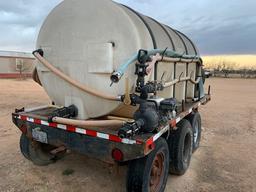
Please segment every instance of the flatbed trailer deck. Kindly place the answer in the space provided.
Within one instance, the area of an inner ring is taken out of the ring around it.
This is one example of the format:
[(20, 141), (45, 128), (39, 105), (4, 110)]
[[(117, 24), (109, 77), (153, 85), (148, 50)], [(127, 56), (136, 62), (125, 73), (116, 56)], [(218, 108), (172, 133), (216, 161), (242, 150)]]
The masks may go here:
[[(13, 122), (21, 131), (24, 134), (30, 139), (49, 144), (58, 147), (63, 147), (67, 149), (76, 151), (83, 154), (96, 158), (109, 163), (114, 163), (118, 160), (113, 157), (113, 151), (116, 149), (122, 153), (122, 158), (117, 161), (123, 162), (141, 158), (149, 154), (154, 148), (154, 143), (161, 137), (168, 134), (169, 131), (177, 129), (177, 124), (184, 118), (197, 111), (200, 105), (204, 105), (211, 99), (210, 95), (206, 95), (198, 101), (188, 103), (184, 103), (181, 107), (180, 111), (175, 118), (170, 120), (168, 125), (160, 127), (156, 133), (142, 133), (130, 138), (121, 138), (118, 136), (116, 128), (95, 128), (88, 129), (76, 127), (71, 125), (48, 122), (48, 117), (55, 108), (56, 110), (56, 106), (46, 106), (33, 109), (23, 110), (16, 110), (16, 112), (12, 114)], [(42, 138), (35, 136), (34, 132), (44, 135)]]

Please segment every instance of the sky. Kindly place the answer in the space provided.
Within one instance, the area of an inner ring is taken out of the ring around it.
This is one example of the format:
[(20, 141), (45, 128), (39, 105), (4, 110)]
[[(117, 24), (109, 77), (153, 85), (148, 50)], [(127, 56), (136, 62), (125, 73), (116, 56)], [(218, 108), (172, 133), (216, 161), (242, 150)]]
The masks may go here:
[[(116, 0), (116, 1), (127, 5), (138, 11), (174, 28), (184, 33), (192, 39), (199, 49), (202, 55), (235, 54), (256, 54), (256, 0), (230, 0), (226, 1), (220, 0), (188, 0), (184, 1), (176, 0)], [(0, 50), (19, 51), (31, 51), (35, 48), (35, 44), (39, 30), (44, 20), (49, 13), (61, 0), (45, 0), (41, 1), (31, 0), (7, 0), (9, 1), (0, 0)]]

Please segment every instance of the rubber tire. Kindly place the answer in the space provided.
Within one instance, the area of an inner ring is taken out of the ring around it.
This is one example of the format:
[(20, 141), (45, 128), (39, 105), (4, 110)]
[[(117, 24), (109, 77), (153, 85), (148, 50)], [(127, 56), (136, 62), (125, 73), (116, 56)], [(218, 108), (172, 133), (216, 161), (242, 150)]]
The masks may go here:
[(31, 161), (36, 165), (41, 166), (45, 166), (55, 162), (58, 156), (50, 154), (50, 151), (54, 149), (56, 147), (47, 144), (43, 144), (39, 142), (29, 139), (26, 135), (22, 134), (20, 138), (20, 150), (24, 157)]
[(29, 149), (28, 145), (29, 147), (29, 142), (25, 134), (22, 133), (20, 137), (20, 143), (19, 141), (20, 149), (20, 150), (22, 154), (26, 159), (30, 160), (29, 153)]
[(45, 166), (54, 163), (56, 160), (55, 156), (49, 153), (50, 150), (44, 150), (42, 149), (45, 144), (40, 143), (35, 141), (33, 141), (33, 144), (29, 145), (29, 152), (31, 161), (36, 165), (41, 166)]
[[(170, 154), (170, 170), (169, 170), (171, 174), (179, 175), (183, 175), (187, 170), (190, 164), (190, 162), (192, 154), (192, 150), (193, 140), (192, 142), (193, 136), (192, 127), (189, 121), (185, 119), (182, 119), (177, 125), (178, 129), (174, 131), (172, 131), (168, 139), (168, 142)], [(187, 159), (185, 159), (183, 149), (184, 151), (184, 147), (186, 147), (187, 155)], [(186, 146), (184, 146), (185, 138), (187, 136), (188, 142)]]
[(155, 145), (155, 149), (148, 155), (143, 158), (135, 160), (129, 162), (128, 168), (127, 181), (127, 191), (130, 192), (148, 192), (149, 190), (149, 185), (148, 185), (150, 178), (151, 171), (151, 167), (155, 157), (158, 152), (162, 151), (165, 157), (164, 168), (164, 176), (162, 182), (161, 188), (160, 188), (159, 192), (163, 192), (166, 186), (167, 178), (168, 180), (169, 160), (169, 152), (167, 143), (165, 139), (161, 138), (160, 138), (156, 141)]
[[(192, 126), (193, 134), (193, 151), (192, 151), (193, 153), (199, 148), (201, 139), (201, 130), (202, 132), (201, 125), (201, 117), (199, 113), (200, 112), (196, 112), (194, 113), (189, 115), (187, 118), (188, 119)], [(197, 121), (198, 123), (198, 134), (196, 142), (194, 140), (195, 135), (194, 134), (196, 130), (195, 127)]]

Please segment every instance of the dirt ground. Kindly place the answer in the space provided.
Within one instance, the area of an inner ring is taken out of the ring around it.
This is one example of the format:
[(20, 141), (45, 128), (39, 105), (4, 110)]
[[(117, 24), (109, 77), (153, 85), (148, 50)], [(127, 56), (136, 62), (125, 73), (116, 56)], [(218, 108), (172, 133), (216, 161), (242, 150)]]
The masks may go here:
[[(208, 80), (207, 84), (212, 84), (212, 101), (206, 106), (201, 107), (200, 111), (202, 116), (203, 130), (202, 141), (201, 146), (198, 151), (194, 153), (189, 171), (185, 175), (180, 177), (174, 176), (169, 176), (166, 191), (169, 192), (235, 192), (256, 192), (256, 113), (256, 80), (234, 79), (222, 79), (214, 78)], [(126, 167), (117, 168), (75, 153), (70, 153), (63, 159), (52, 165), (45, 167), (37, 167), (23, 157), (19, 151), (19, 141), (20, 131), (11, 123), (11, 113), (16, 108), (27, 106), (36, 106), (45, 104), (50, 102), (47, 96), (41, 88), (31, 80), (0, 80), (0, 192), (33, 191), (39, 192), (50, 191), (68, 192), (75, 191), (84, 191), (97, 192), (101, 191), (114, 192), (125, 191), (125, 181)], [(73, 174), (67, 175), (62, 173), (68, 170), (73, 170)]]

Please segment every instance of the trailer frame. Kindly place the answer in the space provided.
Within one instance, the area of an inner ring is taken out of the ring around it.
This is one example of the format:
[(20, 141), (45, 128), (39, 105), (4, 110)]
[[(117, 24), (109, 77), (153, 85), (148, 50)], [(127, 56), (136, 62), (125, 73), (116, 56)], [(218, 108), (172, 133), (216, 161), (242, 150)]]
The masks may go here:
[[(183, 103), (181, 112), (177, 114), (176, 118), (170, 120), (168, 124), (159, 128), (157, 133), (145, 133), (137, 135), (132, 138), (121, 138), (116, 134), (110, 134), (103, 131), (96, 131), (98, 130), (80, 128), (75, 126), (48, 122), (46, 117), (34, 114), (36, 112), (50, 108), (45, 106), (32, 109), (15, 110), (17, 111), (11, 115), (14, 123), (29, 139), (36, 140), (33, 136), (33, 131), (37, 130), (47, 134), (47, 141), (42, 141), (45, 143), (58, 147), (64, 147), (103, 161), (109, 163), (114, 163), (117, 161), (112, 157), (113, 150), (118, 149), (123, 153), (123, 157), (119, 162), (124, 162), (144, 157), (150, 153), (154, 148), (155, 142), (161, 137), (168, 137), (168, 132), (177, 129), (177, 124), (184, 118), (190, 114), (197, 111), (200, 105), (205, 105), (211, 98), (210, 93), (199, 100), (189, 103)], [(38, 138), (37, 141), (42, 142)]]

